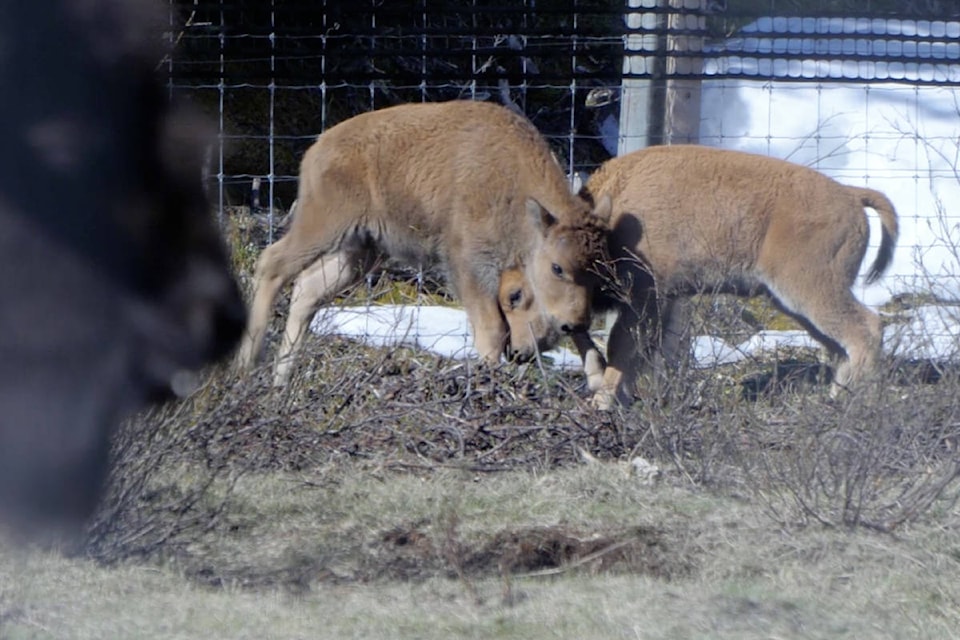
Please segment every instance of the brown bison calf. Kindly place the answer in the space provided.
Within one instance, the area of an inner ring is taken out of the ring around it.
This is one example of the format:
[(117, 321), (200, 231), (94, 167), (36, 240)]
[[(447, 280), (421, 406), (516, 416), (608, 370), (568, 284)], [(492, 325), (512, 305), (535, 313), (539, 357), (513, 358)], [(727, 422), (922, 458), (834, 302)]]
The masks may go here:
[[(301, 162), (297, 207), (286, 235), (265, 250), (257, 263), (251, 313), (238, 364), (250, 369), (260, 350), (274, 300), (280, 288), (297, 274), (275, 376), (275, 384), (284, 384), (311, 317), (321, 305), (365, 274), (378, 254), (390, 255), (414, 267), (440, 263), (465, 309), (472, 326), (477, 350), (484, 360), (495, 363), (509, 346), (507, 326), (497, 300), (500, 275), (507, 267), (521, 269), (536, 301), (544, 341), (555, 341), (561, 333), (582, 333), (589, 326), (594, 260), (606, 242), (605, 217), (609, 210), (601, 204), (595, 216), (584, 201), (570, 193), (565, 177), (535, 127), (526, 119), (502, 107), (488, 103), (457, 101), (443, 103), (402, 105), (356, 116), (322, 133)], [(532, 349), (509, 355), (530, 357)]]
[(897, 215), (890, 201), (878, 191), (843, 185), (812, 169), (765, 156), (696, 146), (652, 147), (607, 161), (588, 181), (583, 196), (612, 198), (610, 252), (630, 303), (618, 305), (619, 313), (610, 335), (607, 350), (608, 363), (594, 404), (607, 408), (615, 398), (630, 403), (641, 358), (670, 311), (670, 297), (698, 292), (728, 292), (746, 295), (765, 292), (839, 359), (832, 392), (857, 382), (876, 365), (882, 347), (880, 318), (857, 300), (851, 291), (867, 249), (869, 230), (864, 206), (877, 211), (883, 228), (880, 250), (867, 276), (868, 284), (878, 279), (891, 261), (898, 233)]
[[(891, 260), (898, 233), (897, 215), (890, 201), (878, 191), (843, 185), (811, 169), (777, 159), (735, 151), (683, 145), (647, 148), (606, 162), (589, 180), (581, 195), (588, 199), (611, 198), (613, 206), (609, 247), (620, 290), (617, 295), (598, 296), (593, 306), (619, 310), (609, 338), (606, 365), (593, 343), (582, 334), (575, 341), (584, 362), (595, 407), (609, 408), (616, 399), (625, 405), (631, 403), (638, 373), (669, 319), (675, 297), (703, 292), (748, 295), (766, 293), (839, 359), (832, 394), (855, 383), (875, 368), (881, 349), (881, 326), (878, 316), (858, 301), (851, 291), (868, 246), (868, 226), (864, 206), (869, 206), (879, 214), (883, 232), (879, 252), (867, 276), (868, 283), (878, 280)], [(523, 281), (511, 274), (503, 283), (502, 300), (526, 300), (525, 305), (503, 305), (511, 333), (538, 332), (536, 310)]]
[(110, 435), (121, 419), (150, 400), (166, 397), (184, 374), (228, 353), (240, 337), (245, 311), (201, 187), (201, 141), (195, 119), (170, 106), (154, 71), (164, 52), (158, 45), (166, 17), (154, 4), (138, 0), (57, 1), (9, 4), (0, 23), (0, 79), (6, 96), (0, 108), (0, 402), (0, 521), (24, 532), (76, 531), (96, 504), (107, 471)]

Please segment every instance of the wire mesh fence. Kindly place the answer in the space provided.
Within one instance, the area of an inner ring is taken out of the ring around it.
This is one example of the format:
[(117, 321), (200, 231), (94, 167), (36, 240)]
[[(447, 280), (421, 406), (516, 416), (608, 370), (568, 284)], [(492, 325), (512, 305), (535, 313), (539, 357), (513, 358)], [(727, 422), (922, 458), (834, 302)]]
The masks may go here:
[(483, 2), (334, 2), (312, 3), (259, 2), (173, 3), (170, 15), (182, 18), (183, 25), (173, 36), (180, 46), (168, 66), (171, 92), (188, 93), (220, 116), (223, 149), (216, 169), (220, 207), (243, 198), (253, 177), (263, 177), (270, 192), (269, 202), (290, 204), (299, 156), (319, 132), (351, 116), (397, 103), (456, 99), (494, 100), (526, 113), (552, 143), (568, 168), (574, 167), (575, 156), (604, 158), (593, 121), (595, 113), (584, 105), (590, 88), (617, 86), (622, 48), (622, 15), (604, 2), (566, 2), (554, 9), (535, 8), (536, 1), (502, 4)]
[[(960, 176), (957, 172), (960, 91), (960, 5), (947, 0), (523, 0), (299, 1), (274, 0), (170, 0), (170, 38), (178, 45), (165, 66), (171, 94), (184, 94), (218, 117), (220, 138), (211, 156), (210, 180), (221, 215), (237, 206), (266, 210), (269, 242), (278, 234), (273, 213), (286, 211), (295, 197), (298, 159), (319, 133), (353, 115), (399, 103), (459, 99), (494, 101), (523, 113), (542, 131), (574, 185), (609, 157), (652, 144), (692, 142), (774, 155), (814, 167), (843, 182), (877, 188), (888, 194), (900, 213), (902, 231), (894, 266), (878, 287), (856, 291), (869, 303), (879, 304), (897, 294), (923, 292), (942, 298), (958, 298), (958, 214), (951, 205), (960, 199)], [(880, 235), (874, 224), (871, 237), (875, 247)]]

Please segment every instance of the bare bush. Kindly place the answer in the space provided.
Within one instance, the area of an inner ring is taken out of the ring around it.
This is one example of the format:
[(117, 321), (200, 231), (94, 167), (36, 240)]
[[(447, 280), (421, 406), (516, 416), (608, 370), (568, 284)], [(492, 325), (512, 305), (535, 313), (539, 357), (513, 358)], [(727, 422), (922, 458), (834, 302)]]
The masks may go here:
[(238, 380), (225, 370), (212, 371), (204, 387), (185, 402), (145, 413), (125, 426), (114, 442), (115, 463), (107, 497), (92, 527), (89, 548), (93, 555), (107, 561), (133, 556), (176, 556), (208, 532), (230, 526), (230, 487), (244, 474), (283, 471), (313, 471), (345, 459), (400, 471), (428, 471), (449, 466), (481, 472), (575, 464), (579, 447), (609, 458), (625, 454), (632, 446), (629, 435), (613, 427), (608, 417), (581, 406), (575, 388), (579, 381), (537, 366), (492, 368), (401, 349), (370, 349), (341, 338), (314, 339), (299, 375), (285, 390), (270, 387), (263, 372), (249, 380)]
[[(787, 349), (720, 367), (697, 370), (686, 351), (671, 367), (651, 366), (641, 384), (646, 403), (621, 417), (630, 432), (640, 434), (633, 452), (666, 463), (691, 484), (758, 499), (779, 526), (807, 525), (812, 522), (831, 527), (861, 527), (890, 532), (956, 500), (960, 462), (957, 450), (960, 425), (956, 400), (957, 376), (944, 363), (894, 360), (882, 376), (860, 392), (832, 400), (827, 395), (828, 376), (817, 352), (807, 349)], [(703, 334), (710, 321), (710, 310), (697, 300), (684, 332)]]
[(807, 398), (794, 408), (792, 419), (769, 425), (763, 440), (751, 442), (754, 452), (745, 465), (752, 491), (778, 523), (786, 526), (813, 522), (832, 527), (864, 527), (888, 532), (925, 515), (938, 501), (946, 500), (948, 504), (956, 500), (960, 461), (955, 448), (960, 431), (956, 405), (945, 400), (943, 387), (915, 387), (906, 392), (890, 385), (878, 386), (873, 393), (831, 402)]

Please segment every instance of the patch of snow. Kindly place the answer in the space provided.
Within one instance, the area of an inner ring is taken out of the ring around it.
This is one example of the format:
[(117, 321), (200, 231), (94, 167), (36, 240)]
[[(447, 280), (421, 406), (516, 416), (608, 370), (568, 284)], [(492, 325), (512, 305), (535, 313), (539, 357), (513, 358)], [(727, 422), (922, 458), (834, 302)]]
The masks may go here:
[[(422, 349), (448, 358), (459, 359), (478, 358), (473, 345), (472, 331), (465, 312), (461, 309), (441, 306), (371, 305), (359, 307), (332, 307), (321, 309), (312, 320), (310, 327), (314, 333), (322, 335), (337, 335), (357, 339), (371, 346), (390, 347), (404, 346)], [(580, 357), (566, 348), (559, 348), (542, 354), (545, 362), (559, 368), (581, 368)]]
[(738, 345), (733, 346), (720, 338), (709, 336), (696, 336), (692, 342), (692, 351), (693, 365), (697, 368), (709, 368), (738, 362), (745, 358), (758, 356), (766, 352), (774, 351), (780, 348), (819, 348), (820, 346), (807, 332), (798, 330), (786, 331), (765, 330), (757, 333)]
[(960, 307), (952, 306), (928, 305), (911, 310), (909, 322), (902, 324), (893, 324), (886, 326), (884, 334), (884, 345), (887, 352), (908, 360), (931, 360), (941, 362), (960, 362)]
[[(391, 305), (372, 305), (363, 307), (333, 307), (321, 310), (310, 325), (312, 332), (323, 335), (337, 335), (359, 340), (371, 346), (386, 347), (406, 346), (425, 350), (447, 358), (464, 359), (477, 357), (467, 316), (463, 310), (451, 307)], [(906, 312), (907, 321), (890, 323), (884, 331), (884, 348), (887, 354), (910, 360), (960, 361), (960, 306), (940, 305), (926, 305)], [(820, 348), (820, 344), (805, 331), (758, 331), (736, 346), (714, 336), (697, 336), (692, 340), (691, 351), (694, 366), (702, 369), (736, 363), (746, 358), (756, 358), (767, 352), (785, 348)], [(542, 354), (544, 363), (562, 369), (581, 369), (580, 356), (563, 347)]]
[[(356, 339), (372, 346), (389, 347), (404, 346), (422, 349), (452, 359), (476, 358), (472, 335), (465, 312), (457, 308), (434, 306), (373, 305), (360, 307), (327, 308), (320, 311), (311, 323), (311, 331), (323, 335), (337, 335)], [(887, 353), (904, 359), (960, 362), (960, 306), (929, 305), (906, 311), (907, 321), (889, 324), (884, 331), (884, 348)], [(784, 348), (820, 348), (819, 344), (803, 330), (786, 331), (764, 330), (755, 334), (740, 344), (732, 345), (720, 338), (711, 336), (697, 336), (692, 340), (691, 353), (695, 368), (708, 368), (731, 364)], [(582, 365), (578, 355), (565, 347), (543, 353), (543, 362), (558, 368), (579, 370)]]

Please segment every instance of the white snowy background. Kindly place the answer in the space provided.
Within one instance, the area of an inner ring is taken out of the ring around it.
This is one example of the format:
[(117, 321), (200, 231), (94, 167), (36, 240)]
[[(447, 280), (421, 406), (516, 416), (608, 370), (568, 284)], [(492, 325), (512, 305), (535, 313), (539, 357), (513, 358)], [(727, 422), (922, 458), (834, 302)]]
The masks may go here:
[[(783, 78), (808, 78), (804, 81), (708, 80), (703, 83), (700, 143), (779, 157), (817, 169), (843, 183), (875, 188), (887, 194), (899, 213), (901, 230), (894, 261), (884, 278), (872, 287), (858, 287), (856, 292), (866, 304), (880, 305), (896, 293), (929, 291), (950, 299), (960, 298), (960, 267), (956, 248), (960, 239), (960, 174), (956, 168), (960, 157), (960, 92), (957, 87), (914, 85), (889, 79), (924, 79), (960, 83), (960, 22), (917, 22), (898, 20), (786, 18), (764, 18), (744, 27), (739, 34), (719, 47), (728, 55), (705, 60), (706, 75), (730, 71), (771, 74)], [(894, 63), (750, 58), (751, 52), (836, 54), (867, 53), (901, 55), (912, 62)], [(875, 249), (881, 236), (876, 218), (871, 216), (871, 246)], [(857, 75), (888, 80), (872, 83), (835, 81)], [(913, 42), (912, 36), (930, 38), (930, 42)], [(863, 271), (871, 264), (874, 254), (868, 254)], [(831, 82), (810, 82), (817, 78), (831, 78)]]
[[(900, 238), (892, 265), (880, 282), (868, 288), (858, 284), (854, 292), (868, 305), (878, 306), (898, 293), (932, 293), (941, 298), (960, 300), (960, 172), (960, 89), (949, 86), (917, 86), (904, 82), (862, 83), (717, 79), (703, 81), (700, 143), (779, 157), (815, 168), (844, 183), (872, 187), (888, 195), (900, 215)], [(851, 19), (762, 18), (721, 45), (727, 56), (708, 60), (705, 73), (714, 74), (732, 70), (797, 78), (844, 78), (861, 76), (890, 79), (926, 78), (960, 83), (960, 22), (922, 22)], [(414, 346), (453, 358), (475, 357), (467, 319), (460, 309), (423, 306), (371, 306), (324, 309), (311, 324), (316, 333), (350, 336), (380, 346)], [(932, 305), (912, 310), (904, 322), (886, 327), (885, 350), (905, 358), (960, 360), (960, 306)], [(817, 346), (805, 332), (762, 331), (736, 346), (713, 336), (695, 338), (691, 352), (696, 366), (707, 367), (731, 363), (780, 347)], [(750, 52), (785, 52), (815, 53), (885, 52), (914, 59), (904, 63), (793, 61), (750, 58)], [(578, 356), (564, 349), (545, 354), (544, 360), (561, 367), (580, 367)], [(864, 262), (864, 272), (872, 261), (880, 235), (876, 217), (871, 215), (871, 249)], [(616, 121), (604, 127), (608, 148), (616, 149)], [(932, 36), (933, 42), (911, 42), (911, 35)]]

